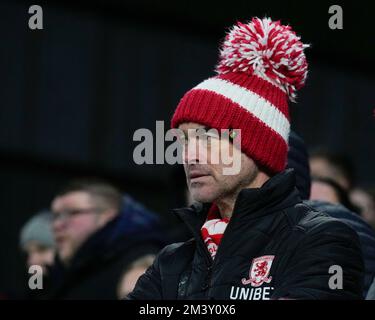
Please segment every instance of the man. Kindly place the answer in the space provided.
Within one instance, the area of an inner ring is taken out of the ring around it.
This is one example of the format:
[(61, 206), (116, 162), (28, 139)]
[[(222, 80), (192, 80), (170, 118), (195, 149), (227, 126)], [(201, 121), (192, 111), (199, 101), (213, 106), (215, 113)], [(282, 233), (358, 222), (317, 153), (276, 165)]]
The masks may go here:
[(322, 149), (318, 149), (311, 152), (310, 159), (311, 176), (318, 178), (328, 178), (334, 181), (343, 189), (348, 192), (353, 188), (354, 182), (354, 169), (353, 165), (350, 160), (344, 155), (339, 153), (326, 150)]
[[(296, 189), (293, 170), (284, 171), (288, 147), (289, 121), (287, 98), (294, 100), (296, 91), (303, 86), (307, 71), (303, 45), (290, 27), (267, 19), (254, 18), (250, 23), (235, 25), (226, 37), (222, 47), (217, 76), (208, 79), (186, 93), (180, 102), (172, 119), (172, 125), (183, 140), (183, 157), (188, 186), (192, 197), (201, 204), (175, 211), (191, 230), (194, 238), (186, 242), (168, 246), (159, 253), (153, 264), (139, 280), (133, 292), (128, 295), (128, 299), (238, 299), (249, 300), (272, 299), (360, 299), (362, 291), (363, 263), (357, 235), (350, 227), (303, 204)], [(232, 176), (223, 173), (233, 164), (223, 158), (218, 163), (212, 155), (220, 154), (227, 149), (234, 159), (240, 159), (240, 171)], [(342, 270), (342, 286), (332, 283), (330, 271), (332, 266), (339, 266)], [(219, 136), (201, 132), (210, 129), (224, 130), (225, 135)]]
[(20, 232), (20, 244), (22, 251), (26, 253), (27, 259), (27, 266), (37, 265), (42, 267), (43, 273), (47, 273), (47, 267), (53, 264), (55, 252), (55, 243), (52, 231), (52, 217), (50, 212), (46, 211), (43, 211), (38, 213), (25, 223)]
[[(56, 250), (56, 246), (52, 231), (52, 213), (46, 210), (38, 213), (30, 218), (23, 226), (20, 233), (20, 245), (21, 249), (26, 255), (26, 259), (27, 270), (25, 270), (25, 282), (27, 283), (30, 277), (29, 268), (36, 265), (42, 268), (43, 282), (44, 287), (49, 285), (50, 278), (49, 269), (53, 266)], [(24, 299), (43, 299), (45, 296), (45, 290), (31, 290), (28, 286), (24, 286), (21, 294), (19, 295)]]
[[(58, 257), (55, 268), (51, 271), (53, 283), (49, 297), (55, 299), (117, 299), (117, 290), (118, 284), (130, 263), (144, 255), (156, 254), (165, 243), (156, 223), (146, 224), (147, 218), (139, 213), (141, 207), (133, 210), (134, 201), (126, 196), (124, 205), (122, 195), (112, 186), (104, 182), (92, 180), (72, 181), (56, 196), (52, 203), (53, 221), (53, 230), (57, 246)], [(132, 221), (135, 211), (141, 224), (137, 224)]]

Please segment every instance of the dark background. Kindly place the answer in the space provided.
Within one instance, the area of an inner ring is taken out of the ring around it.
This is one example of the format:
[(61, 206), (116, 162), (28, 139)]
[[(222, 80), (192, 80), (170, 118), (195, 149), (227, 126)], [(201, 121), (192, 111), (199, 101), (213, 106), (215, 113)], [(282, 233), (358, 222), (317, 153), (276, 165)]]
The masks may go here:
[[(97, 176), (108, 180), (161, 214), (172, 227), (177, 222), (168, 211), (173, 207), (183, 205), (182, 184), (178, 170), (168, 165), (135, 165), (132, 159), (133, 149), (138, 143), (131, 139), (137, 128), (149, 128), (155, 132), (155, 120), (165, 120), (168, 125), (174, 109), (184, 92), (213, 74), (218, 54), (218, 45), (229, 27), (238, 20), (245, 21), (254, 16), (269, 16), (291, 25), (305, 43), (312, 43), (312, 48), (307, 51), (310, 71), (306, 87), (300, 91), (297, 105), (291, 105), (293, 126), (311, 148), (321, 145), (348, 154), (356, 165), (358, 185), (373, 186), (375, 178), (374, 168), (375, 160), (374, 138), (375, 44), (372, 11), (369, 3), (356, 1), (350, 5), (340, 1), (321, 3), (294, 1), (156, 1), (103, 1), (87, 2), (75, 1), (70, 4), (62, 1), (1, 1), (0, 6), (0, 182), (0, 288), (15, 288), (23, 284), (24, 262), (18, 248), (19, 231), (23, 223), (37, 211), (48, 206), (56, 190), (69, 179), (79, 176)], [(328, 26), (328, 7), (334, 4), (342, 5), (344, 15), (344, 30), (331, 30)], [(29, 30), (28, 25), (28, 9), (33, 3), (43, 7), (43, 30)]]

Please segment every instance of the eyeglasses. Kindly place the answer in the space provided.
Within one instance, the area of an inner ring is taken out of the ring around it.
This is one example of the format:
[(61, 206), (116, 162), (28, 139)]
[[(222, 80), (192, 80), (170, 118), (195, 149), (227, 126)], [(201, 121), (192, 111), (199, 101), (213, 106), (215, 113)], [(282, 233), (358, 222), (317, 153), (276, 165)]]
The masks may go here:
[(52, 218), (53, 222), (60, 220), (64, 221), (68, 220), (74, 216), (82, 214), (93, 213), (97, 213), (102, 211), (104, 209), (98, 208), (84, 208), (80, 209), (69, 209), (63, 210), (59, 212), (53, 212), (53, 214)]
[(237, 131), (232, 129), (228, 129), (224, 131), (220, 135), (217, 130), (205, 127), (201, 127), (203, 128), (198, 128), (189, 135), (183, 132), (177, 135), (178, 140), (182, 146), (187, 146), (189, 140), (195, 139), (204, 146), (208, 146), (215, 140), (229, 139), (230, 142), (233, 142), (237, 135)]
[(207, 131), (203, 128), (198, 128), (198, 129), (188, 136), (187, 134), (182, 133), (178, 136), (178, 140), (181, 144), (183, 146), (187, 146), (189, 140), (194, 140), (194, 139), (200, 143), (205, 146), (210, 145), (210, 144), (214, 138), (215, 139), (219, 140), (221, 138), (218, 134), (211, 131)]

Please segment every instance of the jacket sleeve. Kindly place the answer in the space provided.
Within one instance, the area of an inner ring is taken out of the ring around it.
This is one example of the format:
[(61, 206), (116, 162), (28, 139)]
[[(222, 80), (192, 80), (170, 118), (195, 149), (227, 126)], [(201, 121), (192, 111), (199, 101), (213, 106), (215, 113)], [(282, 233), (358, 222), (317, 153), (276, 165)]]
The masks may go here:
[(337, 220), (323, 222), (307, 232), (298, 240), (298, 244), (296, 248), (290, 255), (275, 285), (275, 290), (271, 299), (363, 299), (362, 294), (364, 267), (358, 236), (349, 226)]

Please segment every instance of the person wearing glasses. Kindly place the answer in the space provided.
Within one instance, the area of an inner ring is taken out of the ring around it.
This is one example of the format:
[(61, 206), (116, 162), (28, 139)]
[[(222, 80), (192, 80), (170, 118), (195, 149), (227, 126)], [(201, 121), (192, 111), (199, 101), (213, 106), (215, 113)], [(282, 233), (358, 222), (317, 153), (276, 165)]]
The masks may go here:
[[(49, 299), (117, 299), (117, 289), (125, 271), (133, 261), (147, 255), (155, 255), (165, 243), (162, 234), (159, 230), (158, 220), (154, 214), (147, 211), (140, 205), (134, 205), (134, 201), (128, 196), (123, 197), (117, 189), (111, 185), (98, 180), (73, 180), (57, 194), (51, 204), (52, 218), (52, 228), (56, 244), (57, 255), (55, 264), (51, 271), (51, 285), (48, 296)], [(142, 225), (139, 221), (143, 221)]]
[[(290, 128), (289, 101), (295, 102), (297, 90), (303, 87), (307, 74), (307, 62), (303, 51), (308, 45), (303, 44), (290, 26), (267, 18), (253, 18), (249, 23), (239, 22), (231, 28), (222, 43), (216, 75), (205, 80), (184, 94), (172, 116), (171, 125), (181, 143), (181, 155), (190, 194), (196, 203), (189, 207), (174, 210), (191, 232), (192, 238), (188, 241), (167, 246), (157, 255), (153, 264), (139, 279), (134, 290), (125, 298), (129, 300), (171, 300), (175, 299), (220, 300), (319, 299), (361, 299), (364, 270), (363, 259), (357, 233), (345, 224), (304, 204), (296, 187), (294, 169), (286, 169)], [(222, 134), (200, 134), (208, 129)]]

